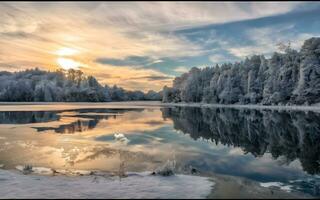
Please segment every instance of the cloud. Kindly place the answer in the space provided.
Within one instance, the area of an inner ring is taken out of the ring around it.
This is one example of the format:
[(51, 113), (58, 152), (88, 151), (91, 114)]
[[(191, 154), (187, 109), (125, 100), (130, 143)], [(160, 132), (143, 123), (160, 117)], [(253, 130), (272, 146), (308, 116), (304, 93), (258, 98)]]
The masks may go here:
[(216, 54), (209, 56), (209, 59), (212, 63), (216, 64), (214, 63), (221, 63), (230, 61), (230, 58), (220, 54)]
[(161, 59), (159, 59), (154, 61), (153, 60), (150, 64), (149, 62), (149, 65), (159, 63), (165, 62)]
[(299, 32), (297, 33), (295, 24), (281, 24), (277, 25), (273, 25), (265, 27), (259, 28), (252, 28), (246, 31), (247, 38), (252, 41), (252, 44), (243, 46), (227, 47), (227, 50), (233, 55), (239, 58), (244, 58), (256, 54), (260, 54), (269, 55), (278, 50), (279, 52), (277, 44), (282, 43), (291, 43), (291, 47), (298, 50), (301, 46), (305, 40), (313, 36), (319, 36), (319, 34), (314, 34)]
[(196, 41), (198, 45), (202, 46), (208, 56), (209, 60), (216, 62), (224, 60), (228, 62), (233, 62), (255, 54), (266, 54), (266, 56), (270, 56), (273, 52), (277, 50), (277, 43), (282, 42), (286, 43), (290, 41), (293, 48), (298, 49), (300, 48), (304, 40), (312, 36), (319, 36), (319, 32), (320, 24), (317, 16), (320, 10), (320, 4), (298, 4), (303, 8), (290, 13), (249, 20), (239, 21), (235, 22), (198, 27), (178, 31), (178, 34), (182, 34), (190, 40)]
[(98, 58), (97, 57), (96, 62), (103, 64), (108, 64), (116, 66), (138, 66), (145, 65), (151, 62), (151, 60), (149, 57), (135, 56), (130, 56), (122, 59), (106, 58)]
[(150, 81), (164, 80), (168, 80), (168, 79), (172, 80), (174, 78), (170, 76), (143, 76), (141, 77), (133, 77), (129, 78), (130, 80), (141, 79), (146, 79)]
[(2, 2), (1, 6), (0, 11), (1, 9), (0, 16), (0, 33), (5, 33), (9, 34), (20, 33), (20, 34), (25, 33), (33, 33), (38, 28), (40, 21), (34, 18), (22, 10), (5, 3), (3, 4)]
[[(161, 30), (178, 30), (178, 29), (204, 25), (209, 24), (227, 23), (227, 22), (251, 19), (274, 15), (281, 14), (291, 11), (299, 7), (303, 3), (299, 2), (258, 2), (245, 3), (241, 2), (189, 2), (185, 3), (177, 2), (127, 2), (126, 4), (113, 2), (111, 3), (102, 3), (92, 9), (85, 6), (81, 7), (87, 9), (95, 18), (91, 21), (103, 26), (106, 24), (111, 25), (125, 27), (129, 29), (133, 27), (137, 30), (143, 29), (148, 31)], [(98, 16), (102, 18), (96, 18), (95, 16)]]
[[(251, 56), (257, 54), (266, 54), (275, 51), (275, 47), (270, 48), (266, 48), (266, 47), (262, 45), (258, 46), (253, 45), (251, 46), (237, 47), (233, 48), (233, 47), (228, 48), (229, 52), (233, 55), (241, 59), (243, 59), (248, 56)], [(269, 44), (268, 47), (270, 46)]]
[(184, 73), (189, 71), (189, 69), (188, 68), (183, 66), (180, 66), (176, 68), (175, 67), (174, 71), (180, 73)]
[[(93, 74), (97, 77), (98, 81), (104, 84), (113, 85), (115, 84), (122, 87), (130, 90), (134, 90), (138, 89), (142, 90), (147, 91), (151, 89), (158, 91), (162, 89), (164, 84), (171, 85), (172, 83), (173, 77), (169, 76), (168, 75), (153, 69), (135, 68), (128, 66), (122, 66), (120, 67), (111, 65), (103, 64), (96, 64), (94, 68), (83, 68), (84, 73), (89, 74)], [(105, 78), (107, 74), (108, 78)]]

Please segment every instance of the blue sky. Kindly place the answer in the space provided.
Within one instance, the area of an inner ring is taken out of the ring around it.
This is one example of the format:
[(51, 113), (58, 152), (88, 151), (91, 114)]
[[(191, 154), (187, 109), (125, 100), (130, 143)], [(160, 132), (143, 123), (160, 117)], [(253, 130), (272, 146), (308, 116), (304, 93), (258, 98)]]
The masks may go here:
[(238, 61), (255, 54), (262, 54), (269, 56), (276, 50), (279, 42), (286, 43), (290, 41), (293, 48), (299, 49), (306, 38), (320, 36), (320, 3), (316, 2), (150, 2), (55, 2), (51, 3), (45, 2), (5, 2), (0, 4), (0, 70), (14, 71), (34, 67), (40, 67), (51, 70), (58, 68), (74, 68), (83, 70), (85, 73), (96, 76), (100, 82), (108, 84), (116, 84), (129, 89), (144, 89), (151, 88), (159, 91), (164, 85), (170, 85), (173, 78), (193, 67), (213, 66), (218, 63)]

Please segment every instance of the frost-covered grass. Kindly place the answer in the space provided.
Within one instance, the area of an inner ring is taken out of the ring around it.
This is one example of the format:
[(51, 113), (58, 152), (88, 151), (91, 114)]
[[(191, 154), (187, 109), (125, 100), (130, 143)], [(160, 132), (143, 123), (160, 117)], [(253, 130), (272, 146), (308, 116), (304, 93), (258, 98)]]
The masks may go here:
[(150, 172), (138, 173), (128, 173), (128, 177), (119, 179), (118, 177), (87, 176), (53, 176), (25, 175), (12, 171), (0, 170), (0, 198), (206, 198), (210, 192), (214, 183), (207, 178), (198, 176), (182, 175), (176, 175), (167, 177), (150, 175)]

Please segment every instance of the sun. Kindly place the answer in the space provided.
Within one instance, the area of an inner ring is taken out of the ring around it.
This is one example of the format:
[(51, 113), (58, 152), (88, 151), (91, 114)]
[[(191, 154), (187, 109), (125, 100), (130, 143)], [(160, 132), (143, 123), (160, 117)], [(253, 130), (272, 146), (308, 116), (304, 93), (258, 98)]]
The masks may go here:
[(79, 68), (81, 65), (82, 64), (71, 59), (65, 58), (58, 58), (57, 61), (58, 65), (62, 68), (66, 70), (73, 69), (79, 69)]
[(59, 56), (59, 58), (57, 58), (57, 62), (60, 67), (66, 70), (73, 69), (78, 69), (81, 65), (82, 64), (70, 58), (72, 56), (79, 54), (79, 50), (78, 50), (74, 48), (66, 47), (62, 47), (53, 54), (55, 54)]

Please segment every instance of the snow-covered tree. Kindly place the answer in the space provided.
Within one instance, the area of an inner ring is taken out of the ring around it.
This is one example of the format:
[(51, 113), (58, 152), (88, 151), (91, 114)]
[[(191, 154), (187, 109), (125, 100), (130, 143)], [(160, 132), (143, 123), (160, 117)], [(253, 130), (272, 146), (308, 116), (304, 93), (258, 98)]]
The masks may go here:
[(320, 38), (311, 38), (306, 41), (299, 52), (295, 50), (291, 49), (290, 45), (281, 45), (281, 52), (275, 52), (270, 59), (266, 59), (263, 55), (255, 55), (248, 57), (242, 62), (237, 62), (233, 64), (227, 63), (201, 69), (194, 67), (188, 72), (174, 79), (172, 88), (165, 88), (163, 97), (163, 101), (168, 102), (174, 101), (193, 102), (221, 103), (228, 104), (232, 103), (249, 104), (265, 104), (267, 105), (276, 104), (280, 105), (293, 103), (298, 104), (311, 104), (320, 102)]
[(313, 38), (306, 40), (302, 47), (300, 54), (301, 58), (301, 62), (299, 72), (299, 79), (297, 87), (294, 93), (295, 95), (295, 102), (299, 104), (305, 103), (309, 104), (311, 103), (315, 103), (320, 101), (320, 44), (320, 38)]
[(106, 85), (104, 87), (92, 76), (85, 76), (84, 73), (79, 70), (71, 69), (67, 71), (63, 70), (59, 70), (54, 72), (44, 71), (35, 68), (13, 73), (7, 72), (0, 72), (0, 101), (44, 101), (49, 102), (54, 101), (61, 102), (59, 101), (74, 102), (80, 101), (87, 102), (123, 101), (132, 100), (161, 100), (162, 96), (158, 93), (153, 91), (153, 92), (146, 94), (140, 91), (128, 91), (116, 86), (110, 87)]

